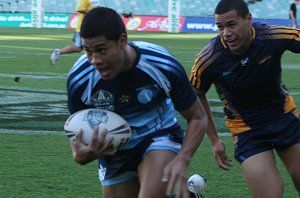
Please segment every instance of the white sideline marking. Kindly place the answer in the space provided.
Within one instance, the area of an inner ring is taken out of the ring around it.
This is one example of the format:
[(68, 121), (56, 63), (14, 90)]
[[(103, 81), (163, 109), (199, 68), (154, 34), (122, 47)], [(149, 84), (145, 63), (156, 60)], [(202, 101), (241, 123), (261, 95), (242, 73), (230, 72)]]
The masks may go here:
[(7, 74), (4, 74), (0, 73), (0, 77), (7, 78), (13, 78), (17, 76), (20, 77), (24, 78), (39, 79), (65, 79), (67, 78), (67, 74), (61, 74), (49, 73), (45, 75), (45, 72), (44, 74), (34, 73), (36, 74), (24, 73)]
[(64, 131), (48, 131), (44, 130), (46, 131), (40, 130), (16, 130), (6, 129), (0, 128), (0, 134), (22, 134), (23, 136), (23, 134), (27, 135), (25, 134), (36, 135), (65, 135)]
[(7, 59), (12, 58), (16, 58), (16, 56), (9, 56), (11, 57), (8, 56), (6, 57), (0, 57), (0, 59)]

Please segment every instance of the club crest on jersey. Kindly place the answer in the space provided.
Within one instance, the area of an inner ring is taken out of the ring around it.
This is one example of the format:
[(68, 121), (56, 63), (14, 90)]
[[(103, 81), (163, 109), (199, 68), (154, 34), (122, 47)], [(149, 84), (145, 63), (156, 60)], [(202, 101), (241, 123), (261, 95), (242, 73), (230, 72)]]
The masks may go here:
[(88, 123), (93, 130), (94, 128), (102, 123), (107, 123), (108, 119), (107, 113), (106, 112), (102, 112), (98, 113), (100, 112), (96, 110), (94, 111), (95, 110), (91, 110), (84, 116), (83, 120), (88, 122)]
[(96, 108), (104, 109), (105, 110), (114, 111), (114, 107), (113, 102), (114, 104), (114, 98), (113, 94), (105, 90), (100, 89), (92, 95), (91, 100), (91, 105)]

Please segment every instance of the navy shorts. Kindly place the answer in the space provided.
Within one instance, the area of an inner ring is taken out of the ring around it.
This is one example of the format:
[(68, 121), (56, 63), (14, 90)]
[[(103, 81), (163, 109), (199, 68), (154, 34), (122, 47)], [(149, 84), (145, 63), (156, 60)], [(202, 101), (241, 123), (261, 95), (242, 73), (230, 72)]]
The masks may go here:
[(127, 181), (132, 178), (138, 176), (137, 169), (138, 166), (143, 159), (145, 155), (149, 152), (153, 150), (170, 150), (177, 154), (180, 150), (183, 139), (183, 132), (177, 124), (176, 127), (169, 128), (155, 133), (147, 136), (138, 144), (134, 148), (125, 150), (119, 150), (115, 155), (111, 156), (106, 156), (99, 159), (98, 167), (99, 175), (99, 179), (103, 186), (108, 186), (120, 183)]
[(300, 142), (300, 121), (298, 117), (291, 113), (287, 113), (283, 118), (264, 127), (257, 129), (250, 130), (246, 132), (234, 136), (235, 144), (235, 159), (241, 163), (248, 158), (259, 153), (270, 150), (274, 149), (281, 150), (289, 147), (290, 146)]

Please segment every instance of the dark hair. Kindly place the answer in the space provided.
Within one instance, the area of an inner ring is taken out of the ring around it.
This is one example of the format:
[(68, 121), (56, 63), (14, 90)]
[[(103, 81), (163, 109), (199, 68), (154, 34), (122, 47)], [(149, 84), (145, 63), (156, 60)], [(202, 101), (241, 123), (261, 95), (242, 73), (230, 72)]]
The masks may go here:
[(104, 7), (97, 7), (92, 9), (85, 15), (85, 16), (82, 22), (80, 32), (80, 36), (83, 38), (92, 38), (98, 36), (105, 36), (107, 40), (115, 40), (117, 41), (122, 33), (124, 33), (127, 35), (125, 26), (121, 17), (116, 11), (110, 8)]
[(245, 1), (241, 0), (221, 0), (218, 4), (216, 8), (215, 9), (215, 14), (223, 14), (232, 10), (236, 10), (239, 17), (245, 18), (249, 12), (248, 6)]

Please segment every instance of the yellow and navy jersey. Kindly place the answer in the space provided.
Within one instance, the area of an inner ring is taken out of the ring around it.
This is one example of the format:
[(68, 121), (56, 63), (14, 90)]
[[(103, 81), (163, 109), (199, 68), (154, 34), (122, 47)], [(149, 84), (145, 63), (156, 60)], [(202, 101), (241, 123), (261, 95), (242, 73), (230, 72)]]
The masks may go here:
[(76, 6), (76, 10), (78, 13), (78, 18), (77, 25), (75, 30), (76, 32), (80, 32), (81, 23), (82, 23), (85, 13), (89, 10), (98, 6), (100, 6), (100, 4), (99, 0), (78, 0), (78, 2)]
[(130, 148), (142, 140), (145, 136), (150, 135), (158, 131), (167, 129), (178, 125), (175, 110), (182, 111), (189, 109), (195, 102), (197, 98), (197, 94), (191, 85), (183, 67), (165, 48), (154, 44), (139, 41), (129, 43), (129, 45), (136, 49), (138, 55), (135, 61), (133, 68), (127, 72), (119, 74), (117, 77), (109, 81), (104, 81), (97, 69), (89, 63), (86, 55), (82, 55), (76, 62), (69, 73), (67, 82), (68, 100), (68, 109), (71, 114), (82, 109), (91, 108), (97, 108), (115, 112), (122, 116), (129, 124), (133, 132), (130, 142), (126, 144), (126, 148)]
[(287, 27), (277, 26), (269, 26), (263, 23), (254, 23), (252, 27), (253, 41), (248, 51), (242, 55), (233, 55), (221, 38), (217, 36), (210, 41), (200, 52), (197, 56), (190, 77), (190, 81), (200, 94), (208, 91), (212, 84), (214, 84), (220, 98), (224, 105), (224, 109), (226, 124), (230, 131), (234, 135), (252, 129), (259, 128), (268, 123), (278, 120), (284, 113), (291, 112), (297, 113), (296, 107), (292, 98), (281, 80), (281, 58), (285, 50), (288, 50), (295, 53), (300, 53), (300, 30)]

